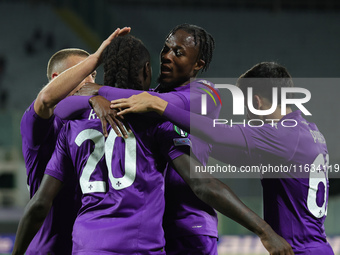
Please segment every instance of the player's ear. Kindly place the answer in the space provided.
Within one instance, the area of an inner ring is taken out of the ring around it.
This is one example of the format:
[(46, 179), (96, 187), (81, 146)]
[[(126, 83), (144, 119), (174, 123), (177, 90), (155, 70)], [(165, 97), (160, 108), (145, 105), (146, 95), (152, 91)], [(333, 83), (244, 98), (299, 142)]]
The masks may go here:
[(58, 72), (54, 72), (53, 74), (52, 72), (51, 78), (53, 79), (59, 75), (59, 73)]
[(146, 62), (143, 67), (143, 83), (142, 81), (143, 86), (143, 90), (145, 90), (145, 91), (149, 90), (150, 84), (151, 84), (152, 72), (152, 68), (150, 62)]
[(257, 95), (254, 95), (253, 98), (253, 104), (254, 108), (258, 110), (261, 109), (261, 108), (263, 105), (261, 97)]
[(202, 69), (205, 65), (205, 61), (201, 59), (199, 59), (196, 63), (195, 67), (194, 68), (194, 69), (196, 73)]
[(152, 70), (151, 65), (149, 61), (147, 61), (144, 65), (143, 70), (143, 74), (144, 80), (150, 79), (150, 78), (152, 75)]

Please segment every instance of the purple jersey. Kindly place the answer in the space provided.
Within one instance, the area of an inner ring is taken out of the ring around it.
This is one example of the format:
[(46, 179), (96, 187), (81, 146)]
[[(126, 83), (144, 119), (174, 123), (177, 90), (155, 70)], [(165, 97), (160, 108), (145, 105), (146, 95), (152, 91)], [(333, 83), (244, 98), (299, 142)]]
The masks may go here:
[[(156, 125), (156, 121), (151, 120), (147, 121), (145, 116), (139, 115), (130, 116), (129, 120), (133, 133), (126, 139), (119, 137), (110, 129), (109, 135), (106, 139), (101, 132), (101, 123), (92, 111), (87, 113), (87, 119), (69, 121), (60, 133), (56, 149), (48, 165), (46, 173), (62, 181), (67, 180), (70, 172), (75, 171), (83, 194), (82, 199), (82, 206), (74, 225), (73, 236), (73, 254), (165, 254), (164, 249), (165, 242), (162, 226), (162, 219), (164, 211), (164, 172), (165, 164), (164, 157), (168, 160), (172, 160), (184, 153), (188, 153), (189, 146), (177, 146), (176, 139), (184, 139), (174, 131), (171, 123), (167, 122)], [(188, 141), (182, 143), (179, 145), (189, 145)]]
[[(246, 139), (253, 164), (260, 164), (270, 166), (285, 166), (290, 169), (290, 172), (283, 171), (279, 173), (281, 178), (267, 178), (265, 173), (262, 180), (264, 204), (264, 218), (278, 234), (285, 238), (292, 246), (295, 254), (323, 254), (327, 255), (334, 254), (327, 241), (324, 226), (324, 222), (326, 217), (328, 198), (329, 185), (327, 169), (329, 158), (325, 139), (314, 123), (311, 123), (302, 118), (300, 111), (295, 111), (285, 116), (274, 126), (267, 124), (260, 128), (252, 128), (248, 126), (242, 129)], [(296, 127), (284, 127), (287, 126), (294, 126), (296, 123)]]
[(211, 119), (186, 112), (174, 114), (172, 112), (180, 110), (176, 107), (170, 104), (164, 113), (165, 117), (187, 130), (193, 130), (209, 141), (218, 144), (220, 154), (224, 144), (225, 157), (223, 161), (227, 163), (235, 162), (235, 158), (240, 160), (240, 154), (246, 161), (239, 161), (237, 165), (249, 164), (264, 167), (280, 166), (286, 170), (272, 173), (265, 173), (262, 180), (264, 201), (264, 211), (265, 219), (277, 233), (286, 239), (291, 245), (296, 254), (321, 254), (330, 255), (334, 253), (326, 239), (324, 227), (324, 222), (327, 210), (329, 183), (327, 173), (327, 167), (329, 158), (325, 139), (314, 123), (310, 123), (302, 118), (300, 110), (288, 114), (275, 124), (265, 124), (261, 127), (218, 125), (214, 127)]
[[(166, 180), (167, 188), (166, 194), (167, 200), (167, 209), (164, 226), (166, 231), (171, 236), (192, 235), (199, 234), (217, 237), (217, 216), (214, 210), (196, 197), (187, 185), (178, 174), (171, 167), (167, 172)], [(173, 104), (182, 109), (197, 113), (201, 112), (201, 96), (206, 93), (200, 88), (207, 89), (206, 85), (214, 87), (214, 84), (204, 80), (196, 80), (185, 86), (175, 88), (172, 92), (166, 93), (148, 92), (151, 94), (159, 97)], [(55, 110), (55, 114), (62, 118), (69, 119), (73, 117), (82, 110), (90, 107), (88, 101), (89, 97), (81, 97), (69, 97), (60, 102)], [(105, 86), (99, 89), (99, 95), (103, 96), (109, 100), (112, 100), (130, 96), (141, 93), (140, 91)], [(190, 137), (197, 146), (192, 147), (193, 154), (204, 164), (207, 162), (211, 146), (195, 137)], [(208, 96), (207, 105), (207, 116), (211, 118), (217, 118), (222, 105), (215, 105), (214, 101)], [(76, 107), (69, 108), (70, 103)]]
[[(202, 235), (218, 237), (218, 233), (217, 229), (218, 221), (216, 213), (214, 209), (202, 201), (194, 194), (190, 188), (175, 170), (169, 165), (166, 173), (166, 187), (165, 191), (166, 206), (163, 224), (167, 240), (168, 239), (184, 236)], [(196, 113), (201, 112), (201, 95), (205, 93), (201, 88), (206, 88), (203, 84), (207, 83), (214, 88), (214, 84), (207, 81), (197, 80), (185, 86), (174, 88), (174, 93), (182, 97), (185, 104), (184, 109)], [(196, 137), (191, 136), (192, 143), (196, 146), (192, 146), (192, 152), (203, 165), (207, 163), (209, 156), (211, 146)], [(207, 116), (210, 118), (218, 118), (221, 105), (215, 106), (211, 101), (208, 105), (208, 112)], [(178, 249), (178, 247), (169, 247), (167, 244), (167, 249)], [(201, 243), (196, 245), (202, 245)]]
[[(158, 96), (166, 101), (170, 102), (180, 108), (188, 110), (190, 109), (190, 103), (192, 104), (191, 107), (195, 107), (190, 111), (200, 112), (201, 106), (198, 102), (202, 101), (201, 100), (201, 95), (205, 93), (199, 88), (205, 86), (197, 80), (183, 87), (189, 88), (188, 85), (190, 86), (191, 92), (190, 99), (188, 96), (181, 93), (181, 89), (172, 92), (166, 93), (161, 93), (149, 91), (148, 93), (152, 95)], [(91, 106), (88, 101), (91, 96), (72, 96), (66, 98), (59, 102), (54, 111), (55, 115), (62, 119), (72, 120), (82, 113), (86, 110), (90, 110)], [(139, 94), (144, 91), (137, 90), (116, 88), (114, 87), (104, 86), (99, 89), (98, 94), (102, 96), (111, 101), (112, 100), (123, 98), (127, 98), (133, 95)], [(207, 105), (208, 111), (220, 111), (220, 104), (216, 107), (212, 99), (209, 96), (207, 100)], [(152, 115), (160, 118), (157, 114)], [(193, 103), (195, 100), (197, 103)]]
[[(47, 164), (54, 150), (58, 133), (63, 125), (60, 119), (54, 116), (48, 119), (43, 119), (36, 114), (34, 110), (34, 101), (23, 115), (20, 126), (22, 138), (22, 150), (25, 162), (27, 174), (27, 183), (29, 187), (30, 197), (34, 195), (40, 185)], [(71, 254), (72, 246), (72, 241), (71, 236), (73, 223), (76, 216), (77, 206), (74, 199), (75, 190), (72, 184), (66, 182), (66, 184), (54, 201), (50, 212), (41, 228), (29, 246), (27, 250), (26, 254)], [(71, 208), (66, 211), (65, 208)]]

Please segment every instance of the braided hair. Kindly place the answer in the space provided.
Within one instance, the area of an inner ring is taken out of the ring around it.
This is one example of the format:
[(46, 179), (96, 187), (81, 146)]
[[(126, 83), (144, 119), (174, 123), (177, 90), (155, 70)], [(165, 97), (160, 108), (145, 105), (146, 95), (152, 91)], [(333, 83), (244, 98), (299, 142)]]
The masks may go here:
[(184, 23), (184, 24), (179, 25), (172, 29), (169, 33), (166, 38), (173, 34), (178, 30), (182, 30), (186, 32), (194, 37), (195, 47), (198, 43), (199, 47), (199, 54), (198, 58), (203, 60), (205, 62), (205, 66), (201, 69), (201, 72), (207, 71), (211, 61), (212, 60), (213, 52), (215, 48), (215, 41), (211, 34), (209, 34), (206, 30), (201, 27), (191, 24)]
[(104, 82), (105, 85), (120, 88), (126, 88), (138, 90), (143, 90), (142, 82), (139, 78), (139, 73), (141, 69), (147, 61), (150, 61), (150, 55), (148, 51), (142, 42), (142, 41), (131, 35), (126, 35), (124, 36), (120, 36), (112, 40), (112, 42), (106, 48), (103, 53)]

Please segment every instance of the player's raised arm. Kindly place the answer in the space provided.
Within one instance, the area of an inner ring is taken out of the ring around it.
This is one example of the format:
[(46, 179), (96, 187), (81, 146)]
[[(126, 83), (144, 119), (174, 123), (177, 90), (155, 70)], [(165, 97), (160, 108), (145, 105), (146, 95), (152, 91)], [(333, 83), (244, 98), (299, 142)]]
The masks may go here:
[(52, 205), (53, 200), (58, 193), (62, 186), (62, 182), (54, 177), (48, 175), (44, 175), (42, 182), (38, 190), (31, 200), (30, 200), (25, 209), (24, 214), (19, 223), (17, 232), (13, 251), (12, 255), (23, 255), (32, 240), (40, 228), (48, 214)]
[(84, 85), (88, 76), (88, 81), (94, 81), (94, 77), (90, 77), (96, 74), (94, 74), (95, 69), (100, 65), (101, 61), (101, 56), (103, 52), (106, 47), (112, 40), (119, 35), (127, 34), (130, 30), (130, 28), (124, 28), (122, 29), (116, 29), (101, 45), (96, 52), (90, 55), (84, 60), (68, 69), (60, 73), (55, 73), (51, 74), (51, 81), (42, 89), (38, 95), (34, 105), (34, 110), (40, 117), (45, 118), (49, 118), (53, 114), (53, 110), (56, 104), (70, 93), (80, 85)]
[(206, 179), (201, 175), (205, 173), (197, 173), (195, 177), (195, 167), (202, 165), (187, 154), (183, 154), (172, 161), (174, 168), (181, 176), (191, 188), (197, 197), (223, 214), (242, 225), (260, 237), (262, 243), (270, 254), (290, 255), (294, 254), (291, 247), (283, 238), (276, 234), (272, 228), (261, 218), (244, 204), (233, 192), (228, 186), (217, 179), (213, 178), (207, 173)]

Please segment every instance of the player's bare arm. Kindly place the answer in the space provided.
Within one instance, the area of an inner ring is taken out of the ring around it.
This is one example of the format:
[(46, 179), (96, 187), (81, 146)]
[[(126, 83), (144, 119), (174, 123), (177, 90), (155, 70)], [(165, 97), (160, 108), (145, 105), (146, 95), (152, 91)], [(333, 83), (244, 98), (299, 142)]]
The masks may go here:
[(38, 95), (34, 105), (34, 109), (37, 114), (41, 117), (46, 119), (52, 116), (54, 107), (58, 102), (64, 98), (73, 90), (88, 76), (94, 72), (96, 68), (100, 65), (101, 61), (101, 56), (103, 52), (106, 47), (113, 39), (119, 35), (123, 35), (130, 32), (130, 28), (126, 27), (122, 29), (116, 29), (101, 45), (96, 52), (92, 54), (83, 61), (58, 75), (48, 84), (42, 89)]
[(283, 238), (276, 234), (273, 230), (267, 223), (244, 204), (233, 192), (229, 187), (217, 179), (213, 178), (208, 174), (207, 178), (202, 178), (202, 173), (196, 173), (197, 176), (192, 176), (195, 172), (195, 167), (201, 164), (187, 154), (183, 154), (172, 161), (175, 169), (187, 183), (196, 195), (203, 201), (228, 217), (242, 225), (259, 236), (265, 248), (272, 254), (285, 254), (289, 255), (294, 254), (291, 247)]
[(62, 186), (62, 182), (49, 175), (44, 175), (42, 182), (38, 190), (31, 200), (30, 200), (25, 209), (24, 214), (19, 223), (14, 246), (12, 255), (23, 255), (32, 240), (42, 225), (49, 212), (52, 205), (53, 200), (58, 193)]

